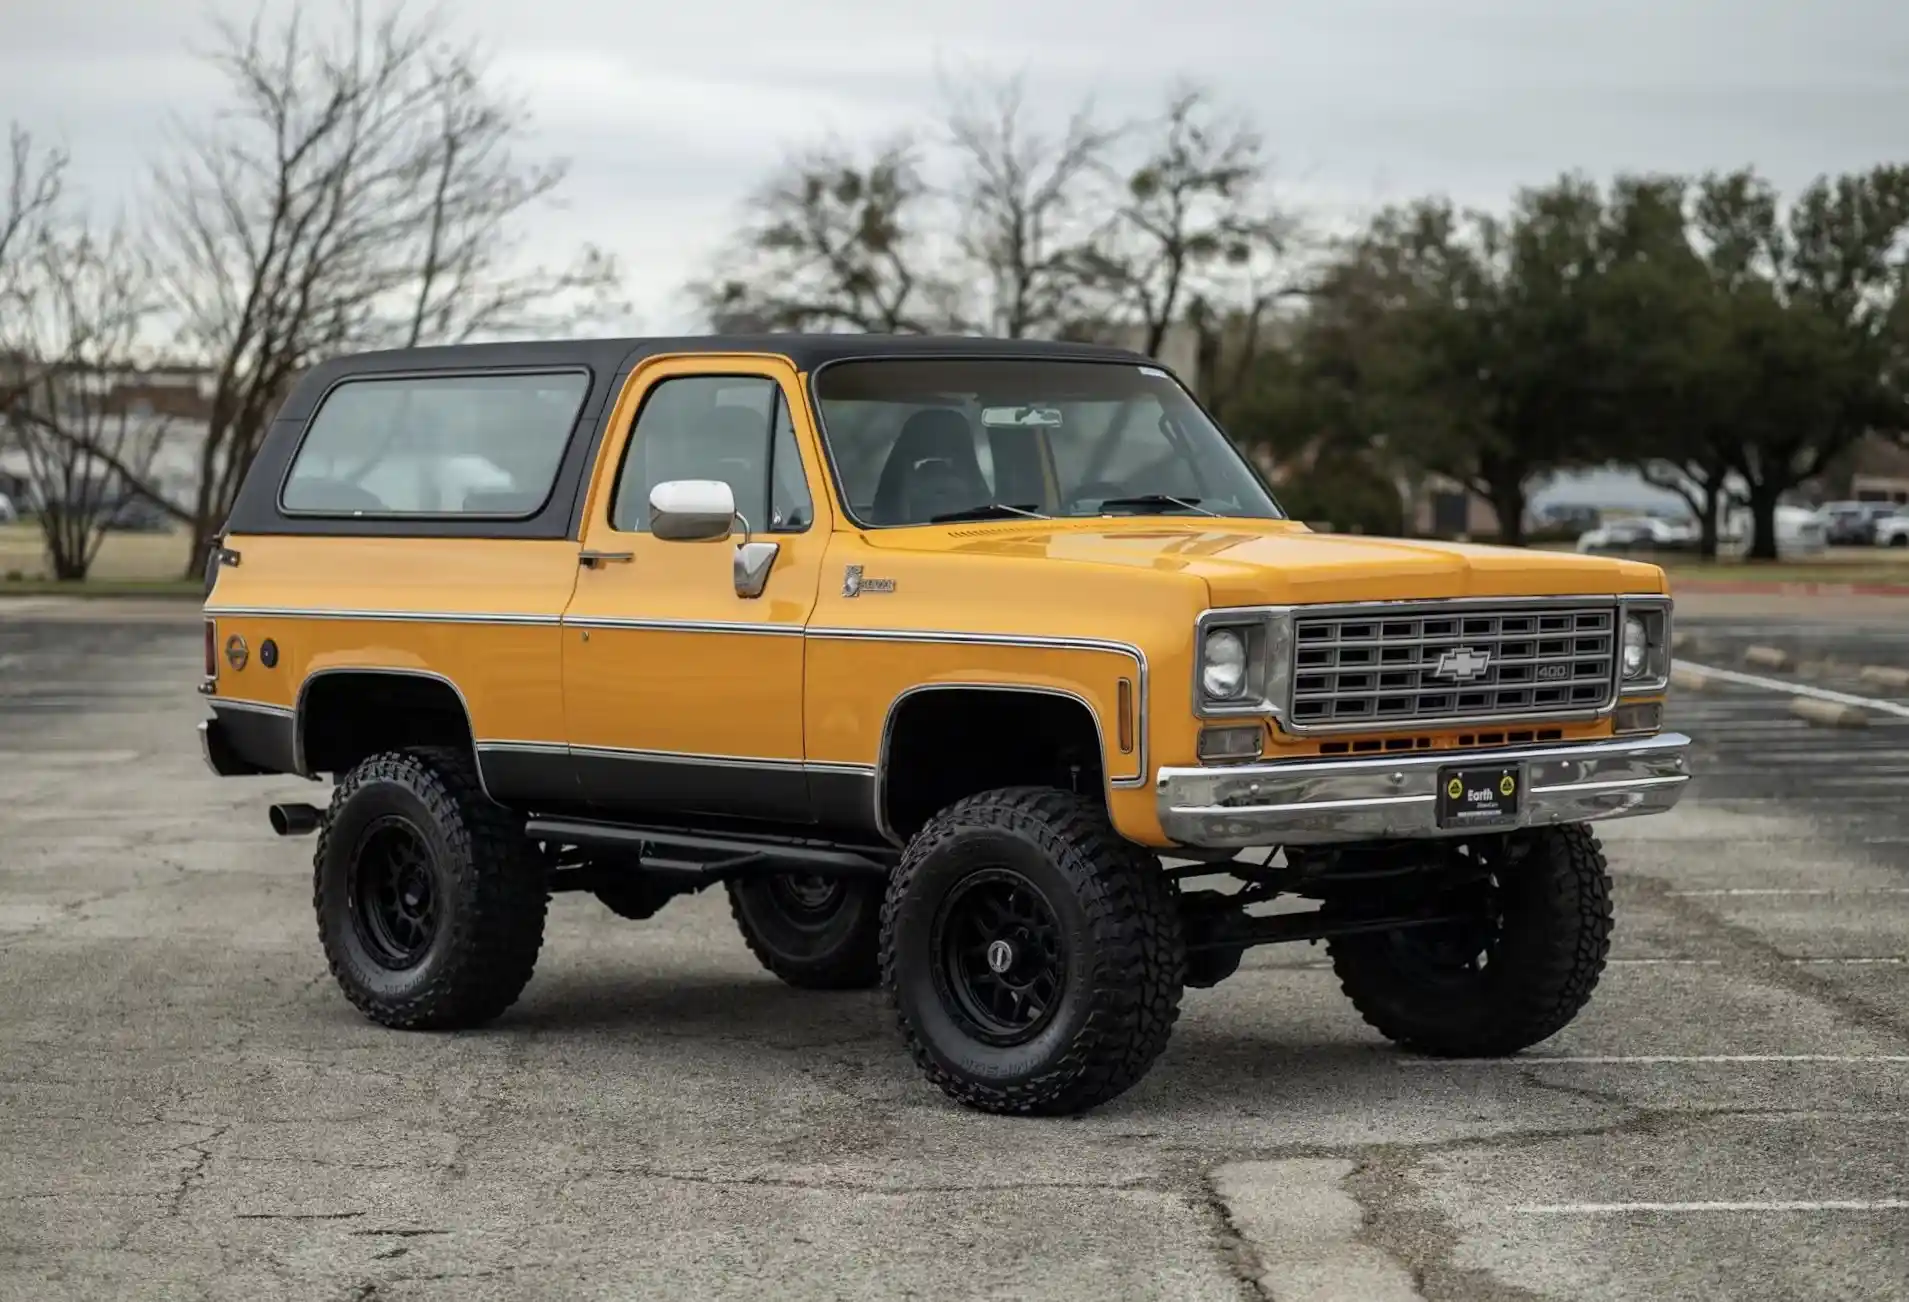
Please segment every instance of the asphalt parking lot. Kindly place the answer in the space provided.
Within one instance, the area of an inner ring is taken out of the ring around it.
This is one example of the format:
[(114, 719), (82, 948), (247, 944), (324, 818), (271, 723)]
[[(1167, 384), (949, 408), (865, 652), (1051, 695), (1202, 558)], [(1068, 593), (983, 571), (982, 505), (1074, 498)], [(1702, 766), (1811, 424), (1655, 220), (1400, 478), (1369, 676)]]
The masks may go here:
[[(196, 754), (198, 632), (191, 609), (20, 602), (0, 609), (0, 1296), (374, 1299), (527, 1297), (1054, 1297), (1476, 1299), (1909, 1298), (1909, 718), (1882, 712), (1856, 732), (1811, 727), (1772, 689), (1727, 682), (1677, 698), (1669, 721), (1701, 742), (1696, 790), (1674, 815), (1609, 827), (1619, 897), (1615, 959), (1587, 1013), (1555, 1039), (1511, 1062), (1427, 1062), (1396, 1053), (1355, 1017), (1312, 948), (1255, 950), (1232, 982), (1189, 995), (1173, 1045), (1139, 1089), (1085, 1119), (1023, 1122), (962, 1113), (915, 1076), (877, 996), (797, 993), (762, 973), (740, 944), (720, 894), (679, 901), (650, 923), (622, 922), (589, 898), (558, 897), (540, 971), (514, 1012), (481, 1034), (401, 1036), (360, 1020), (333, 989), (312, 933), (307, 842), (273, 838), (262, 813), (269, 798), (313, 798), (309, 783), (212, 779)], [(1879, 656), (1909, 667), (1909, 620), (1896, 605), (1750, 613), (1717, 601), (1685, 610), (1689, 657), (1728, 665), (1746, 628), (1811, 660), (1807, 681), (1888, 698), (1853, 668)]]

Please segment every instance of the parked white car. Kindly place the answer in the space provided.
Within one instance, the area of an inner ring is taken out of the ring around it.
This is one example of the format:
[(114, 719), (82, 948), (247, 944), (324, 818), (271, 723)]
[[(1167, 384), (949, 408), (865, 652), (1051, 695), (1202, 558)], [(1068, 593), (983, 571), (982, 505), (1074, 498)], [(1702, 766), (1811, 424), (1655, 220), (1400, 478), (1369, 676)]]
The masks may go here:
[(17, 509), (8, 495), (0, 492), (0, 524), (10, 524), (16, 522), (19, 517)]
[[(1828, 534), (1824, 520), (1817, 511), (1801, 507), (1779, 505), (1775, 511), (1778, 558), (1818, 555), (1828, 547)], [(1719, 550), (1724, 554), (1740, 554), (1747, 551), (1753, 534), (1752, 516), (1747, 509), (1739, 509), (1730, 513), (1722, 531)]]
[(1877, 546), (1898, 547), (1909, 547), (1909, 507), (1895, 514), (1878, 520), (1875, 526), (1875, 542)]
[(1695, 547), (1699, 539), (1698, 530), (1692, 525), (1646, 516), (1637, 516), (1610, 520), (1582, 534), (1577, 541), (1577, 550), (1584, 553), (1635, 550), (1687, 550)]

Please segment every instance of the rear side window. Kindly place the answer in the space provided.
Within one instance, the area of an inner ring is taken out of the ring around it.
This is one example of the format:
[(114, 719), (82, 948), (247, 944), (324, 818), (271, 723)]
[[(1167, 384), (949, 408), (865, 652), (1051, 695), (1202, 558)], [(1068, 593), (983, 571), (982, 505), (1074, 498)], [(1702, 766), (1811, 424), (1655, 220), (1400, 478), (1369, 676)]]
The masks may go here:
[(548, 497), (589, 385), (588, 375), (574, 372), (416, 377), (346, 381), (330, 392), (312, 422), (290, 468), (280, 497), (284, 511), (310, 514), (528, 517), (539, 511)]

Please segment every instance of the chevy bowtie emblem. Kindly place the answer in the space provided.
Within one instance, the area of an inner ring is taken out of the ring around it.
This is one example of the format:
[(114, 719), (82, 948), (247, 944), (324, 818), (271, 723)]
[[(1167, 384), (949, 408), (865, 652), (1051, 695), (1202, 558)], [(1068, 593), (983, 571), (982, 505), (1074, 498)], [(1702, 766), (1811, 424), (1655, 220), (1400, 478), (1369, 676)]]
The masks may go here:
[(1482, 677), (1490, 664), (1490, 654), (1488, 650), (1481, 650), (1468, 647), (1449, 648), (1441, 654), (1430, 672), (1431, 678), (1448, 680), (1457, 683), (1468, 683)]

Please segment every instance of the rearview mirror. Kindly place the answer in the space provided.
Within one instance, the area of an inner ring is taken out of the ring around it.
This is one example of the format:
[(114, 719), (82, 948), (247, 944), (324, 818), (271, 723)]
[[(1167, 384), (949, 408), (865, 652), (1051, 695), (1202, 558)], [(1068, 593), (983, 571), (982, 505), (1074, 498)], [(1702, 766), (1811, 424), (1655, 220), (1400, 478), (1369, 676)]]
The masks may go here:
[(712, 480), (674, 480), (658, 484), (651, 490), (649, 519), (651, 534), (660, 539), (674, 541), (707, 541), (724, 539), (730, 535), (736, 518), (734, 495), (729, 483)]

